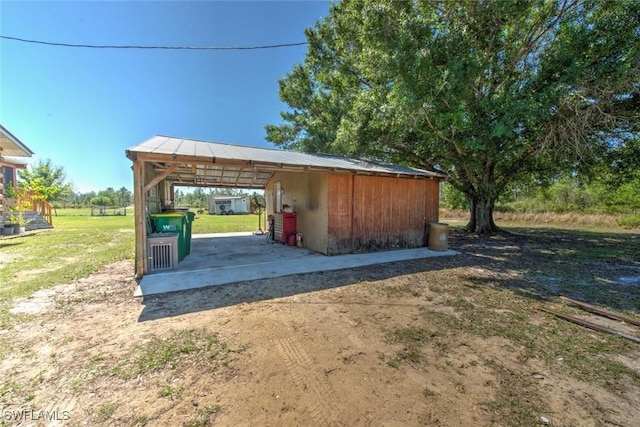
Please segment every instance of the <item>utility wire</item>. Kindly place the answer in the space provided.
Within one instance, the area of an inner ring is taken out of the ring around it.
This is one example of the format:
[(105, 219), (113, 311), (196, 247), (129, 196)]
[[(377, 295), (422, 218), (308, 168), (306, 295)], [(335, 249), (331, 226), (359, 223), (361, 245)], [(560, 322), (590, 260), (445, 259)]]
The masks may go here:
[(36, 40), (24, 39), (15, 37), (0, 35), (0, 38), (3, 39), (28, 43), (62, 47), (79, 48), (104, 49), (120, 49), (175, 50), (255, 50), (280, 48), (307, 45), (308, 42), (291, 43), (270, 45), (254, 46), (234, 46), (228, 47), (206, 46), (153, 46), (131, 45), (98, 45), (80, 44), (62, 43)]

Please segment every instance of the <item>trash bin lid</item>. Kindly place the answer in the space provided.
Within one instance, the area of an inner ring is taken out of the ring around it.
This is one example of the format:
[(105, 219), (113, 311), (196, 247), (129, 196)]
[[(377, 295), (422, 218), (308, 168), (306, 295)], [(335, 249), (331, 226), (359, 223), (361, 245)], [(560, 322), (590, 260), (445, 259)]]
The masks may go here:
[(156, 213), (150, 214), (150, 216), (155, 217), (183, 217), (187, 216), (183, 213), (177, 212), (165, 212), (163, 213)]

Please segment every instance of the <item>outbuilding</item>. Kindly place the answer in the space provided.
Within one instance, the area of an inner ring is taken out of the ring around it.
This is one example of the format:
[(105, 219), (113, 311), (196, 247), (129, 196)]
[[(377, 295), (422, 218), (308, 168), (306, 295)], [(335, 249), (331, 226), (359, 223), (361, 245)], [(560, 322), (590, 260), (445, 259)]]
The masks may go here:
[(141, 276), (149, 272), (146, 250), (147, 215), (161, 211), (173, 203), (174, 186), (228, 187), (233, 188), (259, 188), (265, 190), (265, 215), (272, 219), (276, 237), (284, 241), (292, 232), (304, 236), (304, 246), (314, 251), (327, 255), (367, 252), (427, 246), (430, 223), (438, 221), (439, 201), (439, 184), (446, 176), (430, 171), (372, 161), (211, 142), (163, 136), (155, 136), (125, 151), (127, 156), (133, 163), (134, 185), (136, 250), (136, 275)]
[(209, 214), (219, 215), (223, 215), (246, 214), (250, 213), (250, 197), (245, 195), (246, 196), (210, 196), (209, 201)]

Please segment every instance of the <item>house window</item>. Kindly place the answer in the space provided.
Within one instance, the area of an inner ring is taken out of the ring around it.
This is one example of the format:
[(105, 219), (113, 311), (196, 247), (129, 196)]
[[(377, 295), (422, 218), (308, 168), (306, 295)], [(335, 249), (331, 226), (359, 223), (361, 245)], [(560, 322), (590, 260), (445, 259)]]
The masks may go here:
[(8, 166), (4, 166), (3, 180), (5, 192), (9, 186), (14, 186), (14, 168)]

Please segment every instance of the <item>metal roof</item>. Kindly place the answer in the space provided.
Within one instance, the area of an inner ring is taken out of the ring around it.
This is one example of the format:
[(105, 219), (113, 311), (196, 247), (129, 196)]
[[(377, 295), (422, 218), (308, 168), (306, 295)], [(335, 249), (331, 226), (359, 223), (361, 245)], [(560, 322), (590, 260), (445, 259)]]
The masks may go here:
[(127, 157), (134, 161), (139, 155), (149, 161), (157, 162), (159, 171), (163, 170), (161, 163), (182, 163), (170, 176), (176, 183), (203, 185), (214, 185), (263, 188), (275, 170), (283, 170), (350, 173), (374, 175), (408, 177), (426, 179), (445, 179), (444, 175), (420, 169), (372, 161), (289, 151), (186, 139), (164, 136), (155, 136), (126, 150)]
[(0, 155), (4, 156), (23, 157), (31, 157), (34, 153), (23, 143), (3, 126), (0, 124)]

